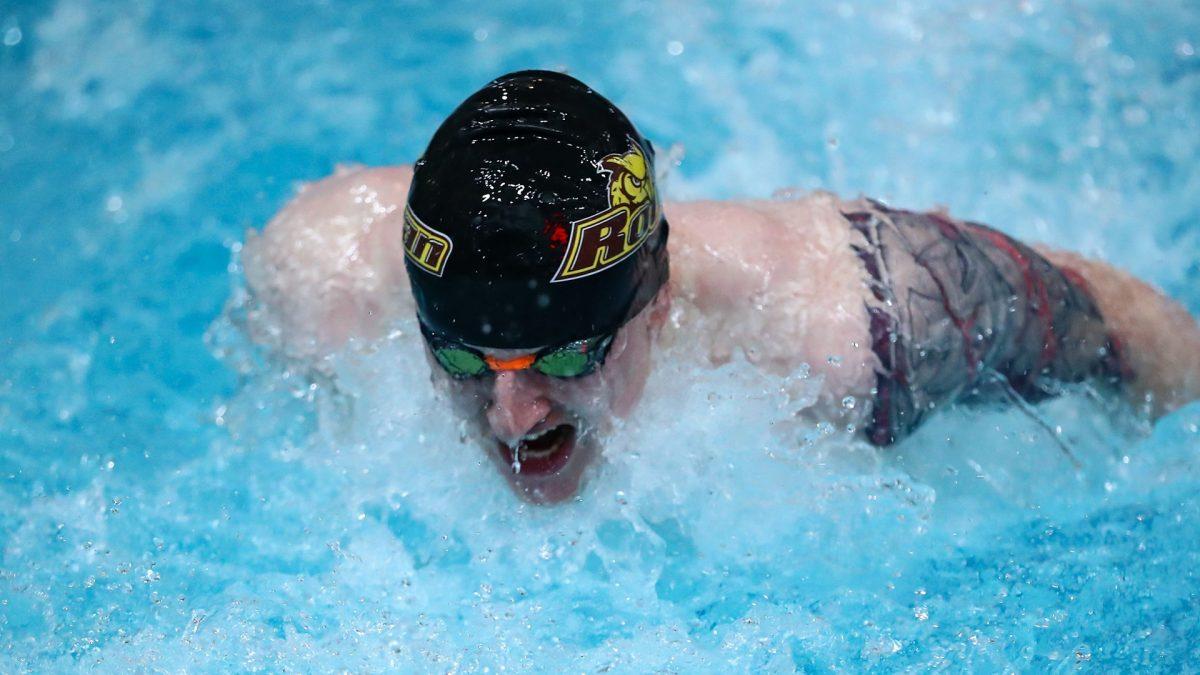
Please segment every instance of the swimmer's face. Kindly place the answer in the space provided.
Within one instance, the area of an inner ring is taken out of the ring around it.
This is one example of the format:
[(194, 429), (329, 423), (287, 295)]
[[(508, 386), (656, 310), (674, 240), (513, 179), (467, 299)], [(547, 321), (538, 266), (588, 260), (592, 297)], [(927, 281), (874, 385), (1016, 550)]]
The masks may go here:
[[(608, 428), (614, 416), (625, 417), (633, 410), (641, 396), (650, 366), (650, 350), (656, 334), (666, 317), (669, 303), (665, 289), (655, 301), (617, 331), (602, 367), (590, 375), (565, 379), (549, 377), (531, 369), (506, 371), (463, 380), (452, 378), (428, 355), (436, 384), (447, 392), (457, 415), (464, 419), (519, 496), (533, 503), (556, 503), (577, 494), (585, 472), (598, 456), (597, 432)], [(487, 354), (503, 360), (520, 354), (514, 351), (494, 350)]]

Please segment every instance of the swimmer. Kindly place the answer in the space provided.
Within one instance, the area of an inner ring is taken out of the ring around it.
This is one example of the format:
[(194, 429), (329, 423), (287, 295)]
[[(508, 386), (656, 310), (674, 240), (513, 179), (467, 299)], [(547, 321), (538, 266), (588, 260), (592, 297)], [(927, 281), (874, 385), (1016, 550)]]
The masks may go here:
[[(1065, 252), (1031, 248), (995, 230), (941, 213), (915, 213), (867, 199), (845, 201), (823, 192), (788, 200), (663, 203), (655, 179), (653, 147), (615, 106), (579, 81), (557, 72), (527, 71), (502, 76), (468, 98), (446, 119), (415, 166), (348, 170), (308, 186), (244, 246), (245, 274), (257, 306), (275, 332), (260, 335), (287, 355), (314, 363), (352, 339), (378, 339), (400, 316), (417, 316), (433, 378), (522, 499), (547, 504), (572, 497), (599, 451), (596, 431), (635, 411), (657, 341), (681, 341), (717, 365), (739, 353), (760, 369), (782, 376), (806, 364), (823, 379), (820, 401), (804, 414), (852, 423), (874, 445), (896, 444), (934, 412), (994, 381), (1015, 398), (1038, 399), (1085, 380), (1123, 392), (1150, 416), (1158, 416), (1200, 396), (1200, 330), (1185, 309), (1147, 285), (1101, 262)], [(846, 411), (847, 396), (865, 403)]]

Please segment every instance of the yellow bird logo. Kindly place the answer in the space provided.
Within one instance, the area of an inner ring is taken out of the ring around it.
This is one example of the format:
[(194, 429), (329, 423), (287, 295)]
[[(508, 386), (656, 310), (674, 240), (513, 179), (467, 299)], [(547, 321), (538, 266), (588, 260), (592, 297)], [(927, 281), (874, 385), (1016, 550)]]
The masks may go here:
[(610, 208), (625, 204), (633, 207), (649, 201), (653, 198), (653, 181), (647, 176), (647, 164), (640, 148), (635, 145), (628, 153), (608, 155), (601, 160), (601, 167), (609, 171)]

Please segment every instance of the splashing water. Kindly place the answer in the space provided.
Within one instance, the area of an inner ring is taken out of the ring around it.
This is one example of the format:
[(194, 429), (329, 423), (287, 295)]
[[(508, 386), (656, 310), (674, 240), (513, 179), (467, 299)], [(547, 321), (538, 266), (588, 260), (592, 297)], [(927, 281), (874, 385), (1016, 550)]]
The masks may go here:
[(1200, 404), (1186, 407), (1147, 430), (1082, 389), (1026, 410), (1000, 406), (947, 411), (898, 448), (880, 451), (848, 439), (838, 418), (819, 425), (797, 416), (821, 384), (801, 368), (786, 379), (761, 375), (739, 358), (713, 369), (675, 343), (658, 352), (642, 408), (605, 440), (605, 455), (578, 500), (550, 510), (521, 504), (432, 389), (414, 324), (401, 322), (388, 338), (331, 356), (318, 378), (270, 359), (238, 329), (247, 308), (236, 254), (245, 227), (262, 225), (302, 181), (322, 177), (338, 162), (408, 163), (453, 104), (493, 75), (520, 67), (567, 67), (616, 101), (675, 160), (666, 187), (672, 197), (766, 196), (781, 188), (865, 192), (916, 209), (937, 203), (1020, 236), (1098, 254), (1156, 283), (1200, 312), (1200, 165), (1199, 12), (1189, 3), (832, 3), (820, 8), (751, 1), (732, 6), (634, 3), (394, 6), (280, 4), (274, 10), (210, 2), (112, 7), (62, 0), (0, 7), (0, 282), (0, 621), (0, 670), (153, 669), (736, 671), (1073, 668), (1180, 670), (1200, 659), (1195, 574), (1200, 551)]

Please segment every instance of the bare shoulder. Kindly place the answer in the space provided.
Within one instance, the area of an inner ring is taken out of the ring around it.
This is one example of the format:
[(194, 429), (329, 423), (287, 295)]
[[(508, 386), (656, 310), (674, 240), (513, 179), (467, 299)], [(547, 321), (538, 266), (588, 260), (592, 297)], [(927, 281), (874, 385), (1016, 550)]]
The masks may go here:
[(815, 193), (795, 199), (727, 202), (709, 201), (669, 203), (665, 208), (671, 224), (672, 283), (675, 294), (697, 310), (712, 329), (705, 331), (714, 361), (726, 360), (736, 351), (743, 351), (749, 359), (772, 371), (787, 372), (806, 362), (814, 373), (825, 375), (830, 396), (865, 395), (873, 384), (876, 360), (871, 349), (868, 317), (865, 309), (868, 293), (864, 269), (852, 246), (863, 243), (841, 214), (845, 204), (829, 193)]
[(297, 358), (312, 358), (328, 352), (353, 337), (371, 338), (382, 331), (388, 319), (412, 305), (403, 266), (401, 239), (402, 212), (412, 172), (410, 167), (340, 169), (335, 175), (307, 185), (269, 221), (260, 234), (249, 230), (243, 252), (246, 281), (256, 304), (256, 337)]

